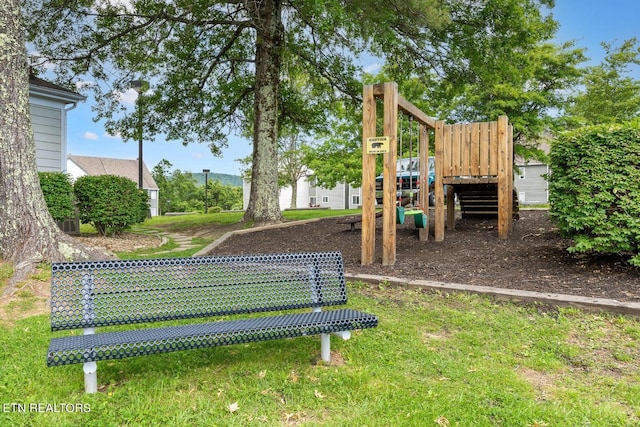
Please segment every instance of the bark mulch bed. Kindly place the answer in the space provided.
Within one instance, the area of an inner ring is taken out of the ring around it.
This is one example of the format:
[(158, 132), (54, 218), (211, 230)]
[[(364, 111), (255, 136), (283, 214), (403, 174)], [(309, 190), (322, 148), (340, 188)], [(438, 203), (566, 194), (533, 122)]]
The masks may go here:
[(571, 255), (566, 250), (570, 242), (560, 237), (550, 221), (546, 210), (521, 211), (519, 220), (514, 221), (513, 230), (506, 240), (499, 239), (497, 233), (497, 220), (457, 219), (455, 230), (446, 230), (444, 242), (434, 242), (432, 234), (427, 242), (418, 242), (417, 231), (410, 217), (404, 225), (397, 225), (397, 260), (394, 266), (381, 266), (382, 244), (381, 222), (378, 218), (376, 241), (376, 263), (366, 266), (361, 265), (361, 230), (358, 225), (354, 231), (350, 231), (350, 226), (338, 223), (336, 218), (323, 219), (317, 222), (283, 228), (270, 229), (234, 236), (212, 250), (209, 254), (281, 253), (307, 251), (342, 251), (346, 273), (355, 273), (444, 282), (613, 299), (621, 301), (640, 301), (640, 269), (627, 264), (621, 256)]

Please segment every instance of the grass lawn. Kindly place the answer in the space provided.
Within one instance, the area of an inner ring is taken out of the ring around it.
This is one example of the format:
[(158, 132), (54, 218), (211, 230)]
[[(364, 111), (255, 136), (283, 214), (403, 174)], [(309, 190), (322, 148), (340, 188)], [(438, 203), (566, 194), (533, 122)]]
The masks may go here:
[(333, 364), (329, 366), (314, 362), (319, 354), (319, 337), (308, 337), (165, 354), (97, 363), (100, 394), (84, 395), (81, 365), (46, 368), (45, 355), (50, 336), (48, 316), (38, 316), (0, 325), (0, 405), (0, 426), (200, 426), (527, 426), (632, 426), (640, 424), (640, 368), (636, 362), (639, 356), (640, 321), (632, 318), (531, 305), (518, 305), (465, 294), (426, 293), (410, 288), (349, 284), (350, 306), (379, 315), (380, 327), (355, 333), (349, 342), (332, 338)]
[[(507, 303), (476, 295), (427, 292), (411, 288), (349, 283), (349, 306), (378, 315), (379, 327), (355, 333), (348, 342), (332, 338), (333, 364), (318, 363), (320, 348), (319, 337), (308, 337), (139, 357), (98, 363), (99, 394), (85, 395), (81, 365), (47, 368), (44, 360), (50, 337), (69, 333), (51, 333), (47, 314), (0, 322), (0, 426), (438, 426), (591, 426), (640, 426), (640, 318), (582, 312), (576, 309)], [(143, 226), (176, 231), (208, 224), (219, 225), (238, 223), (241, 212), (150, 219)], [(0, 306), (0, 319), (11, 319), (18, 313), (28, 313), (44, 300), (24, 287), (11, 303)], [(304, 219), (337, 211), (285, 211), (286, 219)], [(12, 275), (10, 267), (0, 264), (0, 287)], [(32, 280), (48, 282), (46, 266)]]

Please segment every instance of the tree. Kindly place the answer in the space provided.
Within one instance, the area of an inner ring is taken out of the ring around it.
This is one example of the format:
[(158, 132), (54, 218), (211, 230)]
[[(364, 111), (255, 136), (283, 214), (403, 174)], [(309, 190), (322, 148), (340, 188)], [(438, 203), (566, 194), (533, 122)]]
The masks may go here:
[[(558, 27), (552, 16), (542, 14), (542, 7), (552, 8), (553, 1), (491, 0), (472, 2), (465, 0), (448, 0), (447, 5), (449, 22), (433, 30), (424, 49), (384, 56), (386, 61), (379, 74), (363, 76), (363, 82), (368, 84), (385, 81), (397, 81), (401, 95), (428, 115), (449, 122), (491, 121), (500, 115), (507, 115), (514, 127), (517, 154), (527, 157), (537, 157), (541, 153), (537, 148), (538, 136), (554, 124), (556, 112), (564, 108), (571, 88), (576, 85), (580, 76), (579, 64), (584, 61), (583, 50), (575, 48), (572, 43), (556, 45), (551, 42)], [(315, 149), (309, 165), (322, 185), (331, 186), (343, 180), (355, 185), (360, 182), (361, 142), (360, 125), (349, 114), (335, 114), (336, 122), (330, 134), (324, 137)]]
[(297, 208), (297, 197), (298, 183), (299, 179), (305, 176), (308, 170), (305, 161), (303, 146), (298, 135), (294, 134), (290, 134), (280, 138), (279, 149), (279, 165), (281, 186), (289, 185), (292, 190), (290, 208), (294, 209)]
[[(389, 63), (383, 72), (398, 82), (402, 94), (434, 117), (451, 122), (490, 121), (501, 115), (507, 115), (514, 127), (514, 140), (522, 155), (531, 141), (536, 141), (541, 133), (553, 125), (555, 113), (566, 105), (569, 92), (578, 82), (581, 74), (577, 66), (585, 60), (583, 49), (575, 48), (572, 41), (558, 45), (552, 42), (559, 25), (551, 15), (542, 13), (543, 8), (552, 8), (554, 2), (547, 0), (528, 1), (516, 0), (486, 0), (470, 7), (467, 0), (449, 0), (451, 22), (434, 36), (449, 50), (445, 54), (449, 60), (440, 70), (427, 67), (409, 68), (404, 64)], [(415, 84), (418, 79), (423, 85)]]
[(603, 42), (602, 45), (606, 53), (603, 62), (599, 65), (586, 68), (582, 80), (583, 90), (577, 93), (572, 100), (572, 104), (567, 109), (568, 121), (575, 127), (592, 124), (600, 124), (626, 121), (640, 116), (640, 81), (627, 75), (632, 65), (640, 65), (640, 44), (635, 37), (625, 41), (617, 48), (609, 43)]
[[(216, 207), (222, 210), (235, 210), (242, 209), (242, 187), (235, 187), (223, 184), (216, 180), (208, 180), (208, 198), (210, 207)], [(202, 192), (204, 196), (204, 187), (203, 185)]]
[(76, 243), (59, 229), (48, 211), (39, 183), (36, 161), (36, 153), (29, 113), (28, 69), (19, 0), (7, 0), (0, 3), (0, 75), (2, 82), (0, 93), (0, 153), (0, 246), (0, 259), (14, 263), (14, 275), (9, 285), (4, 291), (5, 295), (13, 292), (19, 282), (35, 269), (36, 264), (45, 261), (61, 261), (71, 259), (86, 259), (106, 254), (91, 251)]
[(281, 91), (289, 75), (305, 75), (318, 104), (329, 107), (338, 97), (357, 103), (361, 89), (353, 59), (364, 50), (405, 57), (424, 50), (432, 30), (448, 19), (439, 0), (408, 0), (392, 3), (382, 0), (329, 0), (318, 2), (283, 0), (172, 1), (162, 2), (136, 1), (131, 2), (88, 0), (80, 2), (62, 2), (58, 0), (30, 0), (26, 7), (29, 20), (25, 27), (32, 42), (44, 61), (54, 64), (61, 79), (68, 82), (87, 74), (97, 81), (92, 86), (98, 103), (97, 118), (108, 119), (109, 130), (130, 138), (135, 130), (135, 117), (126, 114), (121, 120), (115, 113), (120, 111), (117, 93), (123, 91), (134, 75), (145, 74), (155, 83), (153, 93), (145, 97), (149, 118), (145, 128), (151, 134), (162, 132), (170, 139), (179, 139), (185, 142), (207, 141), (214, 153), (219, 153), (228, 131), (252, 129), (253, 146), (251, 192), (245, 219), (261, 224), (281, 220), (277, 192), (277, 146), (279, 122), (301, 116), (307, 106), (295, 91)]
[(168, 160), (163, 159), (153, 168), (152, 175), (159, 188), (161, 212), (183, 212), (203, 210), (204, 206), (204, 192), (199, 191), (197, 182), (190, 172), (183, 172), (177, 169), (171, 173), (168, 173), (172, 165)]
[(317, 185), (326, 188), (333, 188), (339, 183), (345, 182), (356, 186), (360, 185), (362, 174), (362, 150), (361, 146), (362, 136), (362, 130), (361, 117), (343, 108), (335, 116), (330, 119), (332, 132), (318, 136), (318, 143), (302, 147), (307, 165), (312, 172)]
[[(204, 209), (204, 186), (199, 185), (197, 181), (190, 172), (183, 172), (178, 169), (170, 173), (172, 165), (168, 160), (163, 159), (152, 169), (152, 175), (160, 190), (160, 202), (161, 212), (181, 212), (200, 211)], [(225, 185), (209, 177), (208, 188), (209, 206), (218, 206), (222, 209), (242, 209), (242, 188)]]

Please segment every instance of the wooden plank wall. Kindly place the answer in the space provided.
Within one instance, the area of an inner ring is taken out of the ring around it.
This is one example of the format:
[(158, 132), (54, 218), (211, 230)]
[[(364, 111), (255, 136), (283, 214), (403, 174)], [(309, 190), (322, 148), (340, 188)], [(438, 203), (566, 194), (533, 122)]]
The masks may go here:
[(499, 142), (497, 132), (497, 122), (476, 122), (478, 123), (443, 125), (442, 135), (443, 149), (443, 178), (466, 177), (498, 177), (498, 168)]

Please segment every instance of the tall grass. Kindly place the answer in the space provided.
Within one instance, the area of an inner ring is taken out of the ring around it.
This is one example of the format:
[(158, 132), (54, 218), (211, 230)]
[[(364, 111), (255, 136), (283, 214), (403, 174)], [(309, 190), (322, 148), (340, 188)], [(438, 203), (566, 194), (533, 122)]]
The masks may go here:
[[(379, 327), (354, 333), (350, 341), (332, 340), (333, 364), (316, 363), (320, 345), (317, 336), (156, 355), (98, 363), (99, 394), (84, 395), (81, 365), (52, 368), (45, 367), (46, 348), (51, 335), (47, 316), (39, 316), (0, 326), (0, 405), (0, 426), (64, 426), (81, 425), (104, 426), (278, 426), (289, 425), (324, 426), (632, 426), (640, 424), (640, 369), (636, 362), (639, 356), (640, 321), (634, 318), (584, 313), (578, 310), (506, 303), (475, 295), (428, 293), (413, 289), (357, 284), (349, 284), (350, 306), (379, 315)], [(47, 406), (29, 408), (29, 404), (79, 404), (84, 411), (46, 412)]]

